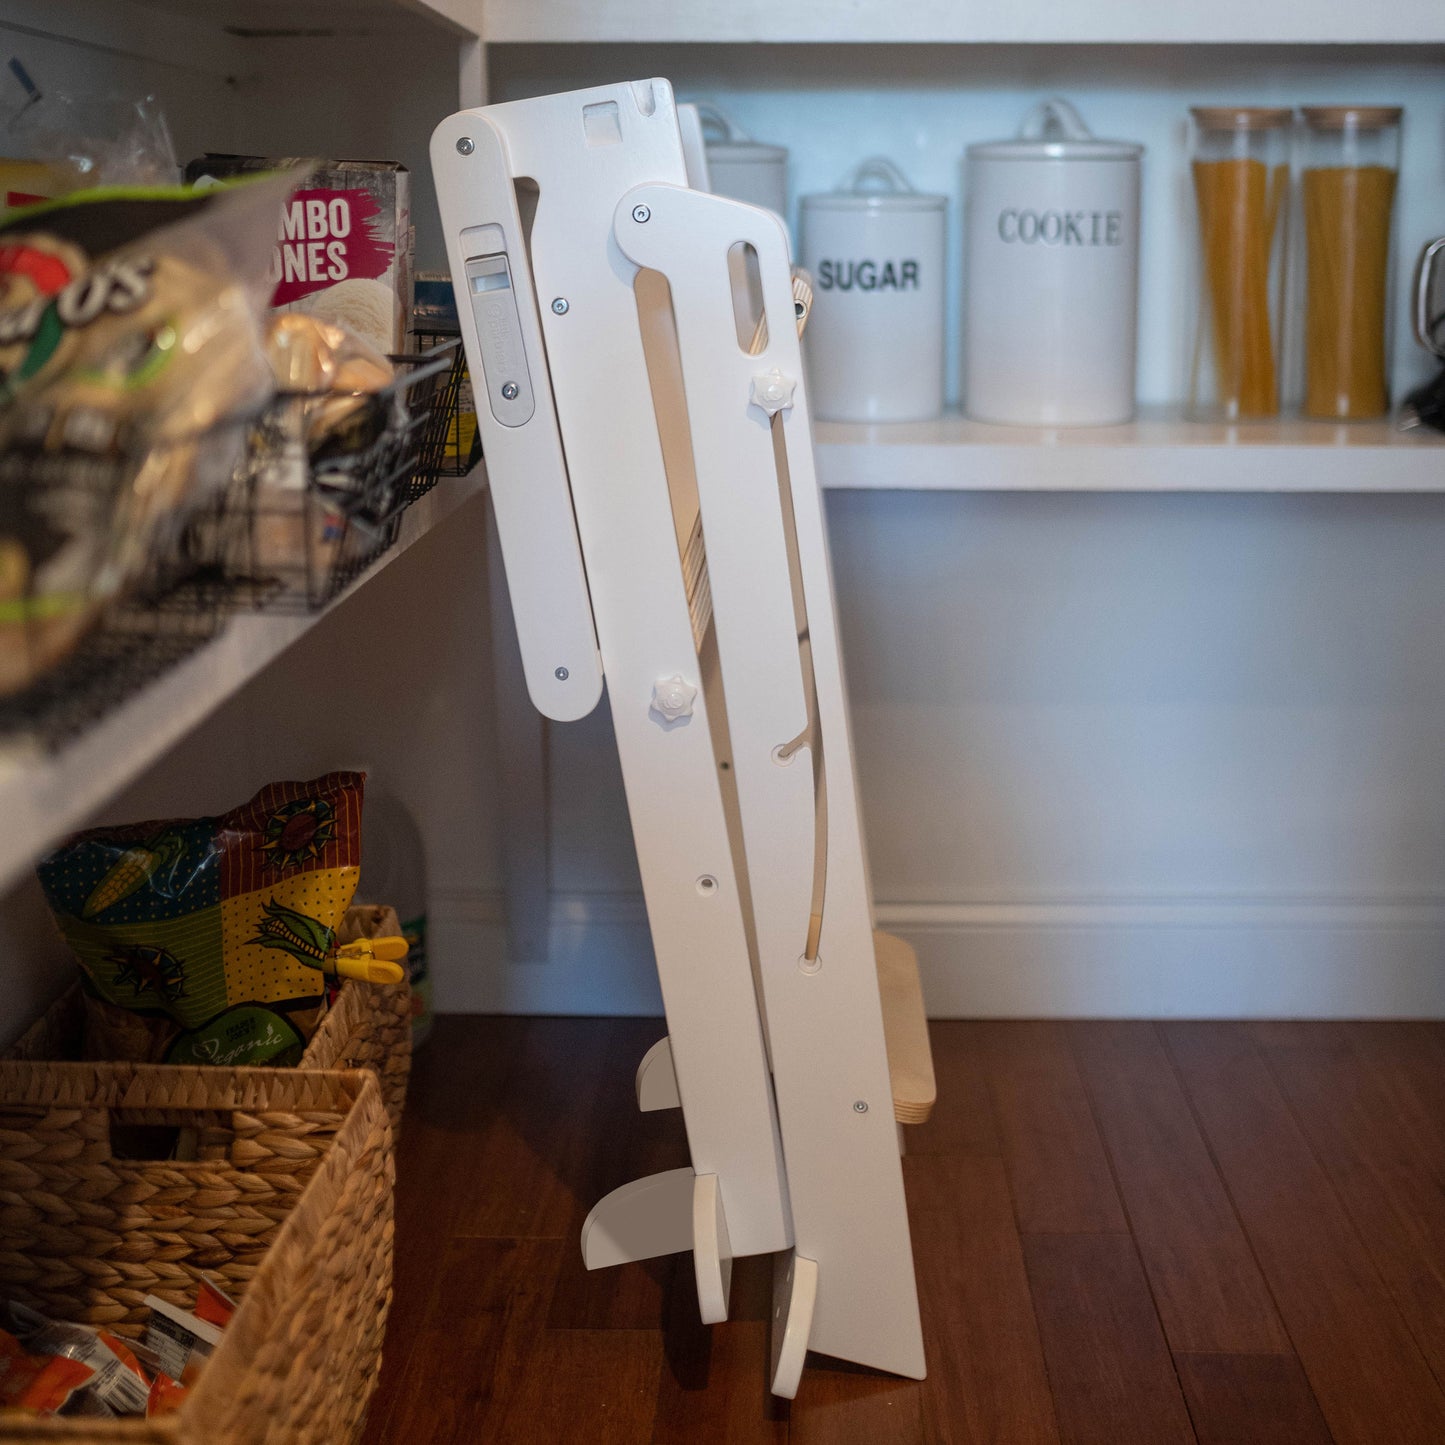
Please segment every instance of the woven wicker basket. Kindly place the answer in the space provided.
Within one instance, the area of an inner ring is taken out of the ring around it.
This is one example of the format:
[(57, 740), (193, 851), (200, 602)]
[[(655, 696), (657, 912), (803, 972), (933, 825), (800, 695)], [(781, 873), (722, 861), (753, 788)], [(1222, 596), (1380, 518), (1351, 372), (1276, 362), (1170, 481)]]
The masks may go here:
[[(393, 1153), (386, 1113), (372, 1073), (6, 1062), (0, 1070), (0, 1292), (59, 1318), (105, 1325), (123, 1335), (141, 1332), (147, 1292), (189, 1308), (201, 1270), (212, 1275), (242, 1303), (180, 1412), (158, 1420), (58, 1420), (0, 1412), (0, 1441), (159, 1442), (174, 1445), (347, 1445), (358, 1438), (377, 1373), (391, 1289)], [(196, 1129), (202, 1158), (189, 1163), (115, 1158), (111, 1122)]]
[[(411, 994), (408, 982), (378, 987), (348, 979), (302, 1054), (299, 1067), (306, 1070), (373, 1069), (379, 1077), (383, 1099), (395, 1131), (399, 1131), (407, 1090), (411, 1057)], [(81, 1059), (84, 1029), (84, 1004), (80, 983), (74, 985), (22, 1035), (2, 1057), (19, 1061), (65, 1061)], [(359, 907), (348, 911), (348, 924), (355, 924), (345, 936), (376, 936), (364, 915), (379, 911)], [(383, 911), (384, 923), (399, 932), (393, 910)]]

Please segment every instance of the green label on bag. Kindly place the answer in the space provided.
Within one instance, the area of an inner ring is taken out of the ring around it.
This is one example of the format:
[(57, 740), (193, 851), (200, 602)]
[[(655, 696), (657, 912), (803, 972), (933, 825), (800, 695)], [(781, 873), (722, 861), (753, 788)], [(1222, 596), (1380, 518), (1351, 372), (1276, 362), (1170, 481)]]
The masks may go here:
[(304, 1047), (301, 1035), (287, 1019), (271, 1010), (255, 1004), (240, 1004), (220, 1013), (199, 1028), (182, 1034), (175, 1039), (167, 1053), (166, 1063), (240, 1067), (262, 1064), (290, 1066), (298, 1062)]

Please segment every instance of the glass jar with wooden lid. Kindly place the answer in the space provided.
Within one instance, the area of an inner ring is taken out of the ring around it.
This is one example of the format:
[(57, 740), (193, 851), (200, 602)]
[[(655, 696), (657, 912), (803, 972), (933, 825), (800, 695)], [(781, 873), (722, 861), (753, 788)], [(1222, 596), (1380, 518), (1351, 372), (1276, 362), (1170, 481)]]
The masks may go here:
[(1198, 303), (1190, 369), (1189, 412), (1196, 418), (1235, 420), (1276, 415), (1280, 409), (1282, 316), (1286, 289), (1288, 204), (1292, 111), (1283, 107), (1220, 105), (1191, 108), (1190, 168), (1197, 220), (1199, 265)]
[(1390, 308), (1393, 278), (1391, 231), (1399, 162), (1402, 107), (1387, 105), (1321, 105), (1303, 107), (1300, 156), (1305, 278), (1303, 337), (1304, 415), (1335, 420), (1381, 417), (1389, 410)]

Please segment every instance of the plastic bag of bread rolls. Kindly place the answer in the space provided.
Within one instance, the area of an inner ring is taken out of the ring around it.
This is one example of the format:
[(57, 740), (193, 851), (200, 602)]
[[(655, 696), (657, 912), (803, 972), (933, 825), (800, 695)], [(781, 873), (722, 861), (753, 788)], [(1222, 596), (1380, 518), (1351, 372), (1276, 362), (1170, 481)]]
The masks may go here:
[(109, 600), (125, 592), (176, 538), (190, 510), (228, 477), (244, 446), (246, 423), (274, 389), (262, 342), (270, 253), (290, 178), (278, 176), (197, 193), (186, 189), (85, 191), (11, 212), (0, 220), (0, 696), (23, 688), (69, 653)]

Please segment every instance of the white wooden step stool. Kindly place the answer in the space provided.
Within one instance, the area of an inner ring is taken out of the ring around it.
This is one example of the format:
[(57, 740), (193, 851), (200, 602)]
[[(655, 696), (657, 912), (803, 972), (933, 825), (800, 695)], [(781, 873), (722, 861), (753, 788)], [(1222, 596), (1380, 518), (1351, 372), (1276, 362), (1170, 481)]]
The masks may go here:
[(620, 1187), (591, 1210), (581, 1240), (589, 1268), (691, 1249), (704, 1322), (725, 1320), (732, 1257), (777, 1253), (773, 1390), (792, 1396), (808, 1349), (919, 1378), (924, 1358), (895, 1122), (921, 1122), (933, 1103), (933, 1074), (915, 956), (903, 942), (874, 932), (821, 499), (816, 477), (798, 327), (810, 293), (793, 275), (784, 226), (771, 213), (708, 194), (695, 115), (680, 114), (666, 81), (648, 80), (460, 112), (435, 130), (432, 159), (528, 691), (542, 714), (565, 722), (590, 712), (607, 682), (669, 1032), (638, 1066), (639, 1108), (681, 1107), (693, 1165)]

